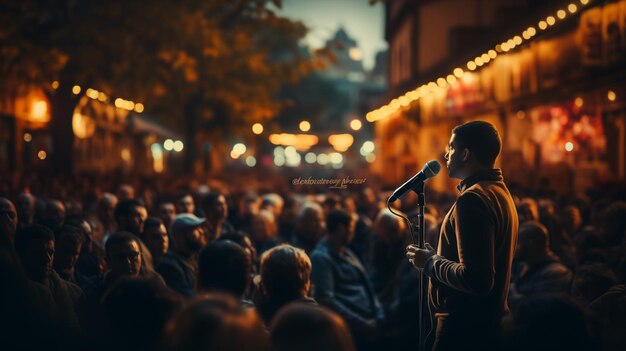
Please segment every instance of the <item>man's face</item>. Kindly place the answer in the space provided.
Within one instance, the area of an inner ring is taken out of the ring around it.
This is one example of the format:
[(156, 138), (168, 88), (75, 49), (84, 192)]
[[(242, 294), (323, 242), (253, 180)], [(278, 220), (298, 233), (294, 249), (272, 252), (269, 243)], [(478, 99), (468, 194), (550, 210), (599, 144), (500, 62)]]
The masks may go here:
[(175, 218), (176, 214), (176, 210), (174, 205), (175, 204), (167, 202), (169, 203), (163, 203), (159, 208), (159, 216), (166, 226), (168, 226), (172, 223)]
[(148, 216), (146, 208), (142, 206), (135, 206), (131, 208), (129, 215), (129, 231), (136, 235), (138, 235), (143, 232), (144, 223)]
[(75, 265), (77, 261), (81, 251), (82, 244), (74, 242), (71, 240), (66, 240), (60, 239), (56, 244), (56, 250), (54, 260), (54, 266), (57, 271), (63, 270), (67, 270), (72, 269)]
[(314, 209), (309, 209), (304, 215), (300, 223), (300, 228), (299, 232), (308, 240), (316, 240), (320, 238), (323, 234), (323, 230), (325, 229), (325, 224), (322, 212)]
[(10, 236), (9, 239), (13, 242), (15, 233), (17, 226), (17, 215), (16, 210), (12, 203), (5, 199), (0, 199), (0, 229), (4, 230)]
[(169, 246), (169, 241), (166, 229), (164, 225), (159, 225), (161, 226), (148, 229), (144, 232), (145, 243), (148, 248), (154, 257), (157, 258), (161, 257), (167, 253)]
[(449, 177), (454, 178), (462, 178), (463, 156), (463, 150), (460, 150), (456, 141), (456, 135), (453, 133), (446, 148), (446, 152), (444, 157), (448, 171)]
[(130, 241), (111, 246), (107, 254), (107, 264), (112, 274), (116, 276), (137, 276), (141, 270), (142, 258), (140, 248), (135, 240)]
[(208, 209), (212, 216), (217, 219), (220, 220), (226, 219), (228, 216), (228, 206), (225, 197), (221, 194), (216, 200), (216, 202)]
[(188, 195), (186, 195), (179, 199), (177, 203), (177, 209), (178, 213), (188, 213), (193, 214), (195, 210), (195, 205), (192, 196)]
[(206, 242), (202, 226), (197, 227), (192, 229), (188, 229), (188, 231), (183, 234), (185, 238), (187, 248), (194, 252), (199, 252), (206, 244)]
[(42, 281), (49, 276), (53, 268), (53, 262), (55, 250), (55, 242), (52, 240), (32, 240), (28, 245), (24, 254), (22, 262), (25, 270), (30, 278), (36, 281)]
[(18, 198), (17, 204), (17, 208), (20, 217), (22, 221), (27, 221), (31, 220), (34, 215), (35, 209), (35, 199), (32, 195), (28, 194), (21, 194)]

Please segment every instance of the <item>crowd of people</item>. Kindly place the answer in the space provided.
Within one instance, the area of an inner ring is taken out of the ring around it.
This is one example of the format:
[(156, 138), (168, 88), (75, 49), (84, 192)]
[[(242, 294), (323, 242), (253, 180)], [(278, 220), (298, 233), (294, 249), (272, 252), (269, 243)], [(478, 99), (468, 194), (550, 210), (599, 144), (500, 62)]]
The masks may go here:
[[(280, 186), (239, 187), (235, 184), (128, 182), (94, 178), (48, 181), (26, 178), (3, 182), (0, 192), (0, 260), (1, 350), (59, 349), (68, 350), (402, 350), (417, 349), (420, 325), (432, 343), (433, 317), (427, 308), (422, 322), (418, 318), (420, 288), (418, 271), (406, 259), (405, 248), (413, 239), (407, 224), (388, 210), (385, 202), (389, 193), (363, 185), (335, 193), (323, 188), (289, 188), (289, 181)], [(508, 297), (511, 313), (503, 318), (502, 350), (623, 350), (626, 345), (626, 202), (620, 188), (598, 188), (583, 194), (563, 196), (544, 188), (531, 191), (510, 183), (520, 223)], [(443, 217), (457, 195), (428, 192), (424, 219), (426, 240), (435, 248)], [(392, 205), (410, 217), (417, 213), (417, 200), (411, 193)]]

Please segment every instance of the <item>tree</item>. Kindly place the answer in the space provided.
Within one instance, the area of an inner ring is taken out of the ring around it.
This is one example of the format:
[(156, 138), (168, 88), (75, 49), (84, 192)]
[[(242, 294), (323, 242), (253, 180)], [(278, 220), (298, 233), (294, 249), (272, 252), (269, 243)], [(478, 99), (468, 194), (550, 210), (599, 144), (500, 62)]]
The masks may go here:
[[(52, 159), (56, 172), (69, 172), (72, 168), (71, 160), (73, 139), (71, 120), (78, 97), (72, 93), (72, 86), (93, 87), (112, 97), (122, 97), (144, 103), (154, 114), (162, 116), (165, 123), (186, 133), (187, 164), (190, 168), (195, 157), (194, 138), (200, 128), (210, 128), (220, 135), (254, 121), (272, 118), (281, 107), (281, 103), (274, 99), (274, 93), (285, 82), (293, 82), (309, 70), (309, 64), (299, 53), (297, 44), (307, 31), (303, 25), (275, 15), (267, 6), (268, 0), (211, 0), (203, 1), (181, 0), (99, 0), (49, 1), (27, 0), (18, 1), (0, 0), (0, 19), (4, 24), (0, 31), (0, 53), (1, 95), (13, 96), (25, 89), (37, 87), (48, 92), (51, 104), (53, 143)], [(58, 89), (51, 89), (50, 82), (59, 81)]]

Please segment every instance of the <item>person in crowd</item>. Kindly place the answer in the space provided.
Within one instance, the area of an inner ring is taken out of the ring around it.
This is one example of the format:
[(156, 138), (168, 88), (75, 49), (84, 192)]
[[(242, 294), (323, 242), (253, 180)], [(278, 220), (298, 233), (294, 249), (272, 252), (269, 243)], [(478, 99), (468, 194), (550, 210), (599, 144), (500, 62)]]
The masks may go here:
[(18, 196), (16, 205), (20, 228), (34, 224), (36, 199), (33, 195), (28, 192), (21, 192)]
[(111, 193), (105, 193), (98, 199), (97, 206), (97, 218), (101, 225), (102, 231), (99, 235), (96, 236), (95, 240), (103, 244), (104, 239), (117, 231), (117, 223), (115, 217), (115, 208), (117, 207), (118, 201), (117, 197)]
[(572, 269), (575, 269), (577, 257), (575, 247), (567, 231), (564, 230), (559, 217), (557, 216), (554, 201), (547, 199), (541, 199), (539, 202), (539, 211), (540, 217), (539, 221), (547, 228), (550, 238), (549, 243), (550, 249), (560, 258), (563, 263)]
[(279, 309), (288, 304), (295, 301), (315, 304), (315, 300), (309, 297), (308, 294), (311, 284), (310, 280), (311, 262), (307, 254), (302, 250), (287, 244), (283, 244), (275, 247), (267, 251), (262, 255), (260, 271), (261, 271), (261, 280), (262, 294), (256, 303), (257, 309), (265, 324), (269, 326), (273, 318)]
[(352, 332), (359, 347), (366, 347), (375, 345), (383, 322), (385, 318), (384, 311), (377, 297), (365, 270), (362, 264), (348, 246), (354, 236), (356, 218), (341, 210), (336, 209), (329, 212), (327, 219), (328, 233), (326, 237), (321, 240), (311, 254), (312, 267), (311, 278), (313, 286), (313, 296), (319, 303), (332, 309), (345, 319)]
[(81, 252), (76, 263), (75, 268), (78, 277), (82, 277), (89, 278), (100, 275), (105, 271), (105, 255), (104, 248), (99, 242), (95, 240), (90, 224), (81, 216), (73, 216), (66, 219), (66, 224), (78, 228), (83, 236), (83, 243), (81, 247)]
[(269, 336), (265, 330), (263, 324), (254, 309), (242, 307), (240, 301), (230, 295), (210, 294), (201, 296), (188, 305), (169, 322), (166, 328), (166, 334), (165, 349), (169, 351), (231, 350), (244, 351), (269, 351)]
[(260, 210), (258, 214), (253, 218), (251, 232), (255, 247), (256, 247), (259, 255), (271, 248), (277, 245), (280, 241), (277, 234), (277, 226), (274, 214), (268, 210)]
[(587, 306), (614, 286), (618, 284), (619, 282), (615, 274), (608, 265), (600, 264), (590, 264), (588, 265), (582, 266), (577, 269), (571, 288), (571, 296), (584, 306)]
[(539, 221), (539, 206), (536, 200), (532, 198), (522, 198), (517, 208), (519, 218), (519, 222), (522, 223), (529, 221)]
[(370, 277), (375, 291), (380, 301), (387, 311), (389, 311), (396, 298), (396, 290), (400, 276), (400, 268), (404, 259), (404, 251), (408, 241), (407, 228), (403, 220), (393, 214), (387, 209), (382, 209), (378, 215), (374, 223), (374, 229), (375, 237), (374, 241), (372, 267)]
[(273, 351), (316, 351), (320, 350), (331, 351), (356, 351), (348, 326), (340, 316), (328, 309), (314, 305), (295, 302), (288, 305), (277, 314), (271, 325), (271, 346)]
[(284, 201), (282, 197), (278, 194), (274, 193), (270, 193), (262, 196), (261, 200), (260, 209), (263, 210), (267, 210), (271, 212), (275, 218), (279, 218), (283, 210), (284, 205)]
[(76, 285), (70, 282), (64, 280), (53, 270), (53, 260), (55, 252), (55, 239), (53, 231), (45, 226), (35, 224), (21, 229), (16, 233), (15, 242), (15, 248), (27, 277), (32, 281), (43, 285), (48, 288), (51, 293), (55, 306), (61, 314), (62, 321), (74, 332), (79, 332), (81, 325), (80, 318), (84, 303), (84, 298), (83, 291)]
[(308, 254), (310, 254), (320, 239), (324, 236), (326, 227), (322, 207), (315, 203), (307, 202), (301, 207), (297, 218), (296, 229), (291, 238), (291, 244), (296, 247), (302, 248)]
[(297, 220), (298, 213), (300, 208), (300, 204), (295, 195), (291, 194), (285, 198), (285, 199), (282, 211), (278, 219), (278, 232), (282, 242), (288, 242), (290, 239), (290, 235), (295, 231)]
[(494, 167), (502, 147), (500, 136), (494, 125), (484, 121), (471, 121), (455, 127), (452, 131), (445, 156), (449, 177), (461, 180), (458, 189), (460, 194), (444, 219), (437, 251), (428, 242), (423, 249), (414, 244), (407, 247), (407, 256), (412, 264), (430, 278), (429, 298), (437, 314), (437, 328), (433, 350), (468, 349), (480, 349), (487, 350), (496, 348), (499, 342), (501, 316), (508, 312), (507, 298), (513, 257), (519, 224), (515, 204), (507, 187), (504, 182), (501, 170)]
[[(231, 241), (225, 240), (217, 240), (208, 244), (200, 253), (198, 261), (198, 290), (203, 293), (217, 292), (230, 294), (240, 300), (243, 300), (246, 291), (250, 283), (252, 268), (252, 264), (248, 255), (243, 247)], [(241, 301), (246, 305), (252, 305), (249, 301)]]
[(350, 248), (367, 268), (371, 265), (371, 254), (374, 238), (372, 230), (373, 223), (368, 217), (358, 214), (357, 207), (354, 197), (347, 196), (342, 199), (342, 208), (351, 215), (356, 217), (357, 219), (354, 238), (350, 244)]
[(195, 212), (195, 203), (193, 197), (190, 193), (184, 192), (186, 193), (182, 193), (177, 197), (176, 204), (176, 213), (179, 214), (187, 213), (190, 214), (194, 214)]
[(229, 212), (226, 198), (222, 193), (214, 191), (209, 193), (202, 198), (201, 206), (206, 216), (206, 221), (208, 230), (209, 240), (214, 240), (220, 237), (222, 234), (234, 231), (233, 227), (227, 220)]
[(568, 205), (563, 209), (562, 213), (563, 224), (563, 228), (566, 232), (568, 237), (573, 239), (573, 238), (577, 237), (582, 228), (583, 224), (582, 215), (580, 209), (576, 206), (572, 205)]
[(626, 330), (626, 284), (620, 284), (612, 287), (605, 293), (593, 301), (588, 307), (591, 318), (591, 322), (593, 333), (599, 341), (600, 346), (602, 350), (611, 351), (622, 351), (626, 345), (626, 333), (623, 332)]
[(85, 284), (84, 288), (89, 308), (92, 313), (100, 307), (101, 300), (107, 290), (113, 286), (120, 278), (125, 276), (136, 277), (142, 275), (142, 256), (141, 252), (140, 239), (129, 232), (116, 232), (110, 236), (105, 245), (105, 252), (107, 269), (104, 274), (93, 277)]
[(114, 213), (117, 226), (119, 231), (126, 231), (140, 237), (143, 231), (144, 223), (148, 216), (146, 208), (137, 200), (129, 199), (121, 200), (117, 205)]
[(515, 351), (535, 350), (540, 351), (558, 350), (579, 351), (586, 351), (595, 349), (587, 328), (584, 309), (568, 296), (558, 295), (544, 295), (531, 297), (521, 301), (511, 321), (504, 323), (504, 341), (501, 349)]
[(157, 272), (162, 276), (168, 287), (186, 297), (191, 297), (195, 295), (197, 277), (198, 259), (198, 255), (200, 251), (206, 243), (204, 239), (203, 229), (206, 219), (199, 218), (192, 214), (179, 214), (172, 223), (170, 229), (173, 247), (170, 251), (160, 262), (156, 268)]
[(154, 279), (127, 276), (121, 278), (103, 297), (102, 302), (104, 313), (103, 317), (104, 325), (98, 345), (104, 350), (159, 350), (162, 343), (166, 324), (183, 306), (182, 298)]
[(15, 233), (17, 229), (18, 225), (18, 215), (15, 207), (11, 201), (5, 198), (0, 198), (0, 222), (1, 224), (0, 228), (1, 234), (5, 236), (13, 244), (15, 237)]
[(176, 216), (176, 209), (174, 203), (169, 201), (161, 201), (158, 206), (158, 216), (161, 220), (166, 229), (169, 231), (169, 229)]
[(86, 282), (87, 278), (76, 272), (75, 266), (81, 253), (82, 247), (84, 241), (84, 237), (79, 228), (77, 228), (67, 224), (60, 227), (55, 233), (55, 251), (53, 265), (54, 269), (62, 279), (73, 283), (80, 286)]
[(160, 218), (156, 217), (149, 217), (144, 224), (144, 231), (140, 237), (151, 254), (154, 266), (157, 266), (158, 264), (168, 252), (169, 248), (169, 240), (166, 228)]
[(46, 202), (44, 215), (40, 223), (48, 227), (53, 230), (57, 229), (64, 224), (65, 219), (66, 215), (66, 210), (65, 206), (61, 201), (54, 199), (50, 199), (46, 201)]
[(555, 293), (566, 294), (570, 291), (573, 275), (572, 271), (549, 249), (548, 229), (539, 222), (527, 222), (522, 224), (519, 230), (517, 245), (515, 253), (516, 269), (512, 276), (509, 294), (509, 301), (512, 306), (516, 305), (520, 300), (534, 295)]
[(259, 213), (260, 207), (260, 200), (258, 196), (255, 192), (246, 192), (241, 196), (237, 202), (237, 212), (233, 221), (233, 226), (239, 230), (248, 233), (252, 232), (252, 222), (254, 217)]
[(130, 200), (135, 199), (135, 190), (132, 185), (126, 184), (120, 184), (117, 190), (117, 197), (119, 201)]

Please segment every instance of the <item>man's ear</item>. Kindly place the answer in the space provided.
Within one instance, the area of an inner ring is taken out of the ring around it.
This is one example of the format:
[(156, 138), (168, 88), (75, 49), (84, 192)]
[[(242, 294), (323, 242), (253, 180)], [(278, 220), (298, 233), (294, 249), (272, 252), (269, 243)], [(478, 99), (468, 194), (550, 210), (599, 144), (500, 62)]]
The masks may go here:
[(469, 160), (470, 154), (471, 153), (469, 149), (465, 148), (464, 150), (463, 148), (463, 155), (462, 159), (465, 163), (466, 162)]

